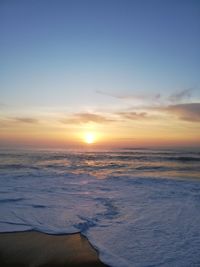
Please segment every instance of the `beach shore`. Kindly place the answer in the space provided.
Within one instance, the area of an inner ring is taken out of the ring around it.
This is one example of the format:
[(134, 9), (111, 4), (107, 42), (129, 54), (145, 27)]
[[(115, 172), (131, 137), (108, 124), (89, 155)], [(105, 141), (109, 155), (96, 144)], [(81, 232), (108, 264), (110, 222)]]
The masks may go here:
[(27, 232), (3, 233), (0, 234), (0, 266), (5, 267), (69, 267), (84, 267), (106, 267), (107, 265), (103, 264), (98, 258), (97, 252), (91, 245), (85, 237), (78, 233), (77, 234), (57, 235), (51, 235), (34, 231), (29, 231)]

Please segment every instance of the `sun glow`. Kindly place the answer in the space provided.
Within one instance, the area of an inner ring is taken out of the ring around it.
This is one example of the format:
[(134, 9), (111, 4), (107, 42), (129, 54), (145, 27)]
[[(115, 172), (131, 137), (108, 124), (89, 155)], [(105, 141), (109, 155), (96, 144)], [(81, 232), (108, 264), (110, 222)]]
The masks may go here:
[(88, 132), (86, 134), (85, 132), (84, 138), (84, 142), (88, 144), (93, 144), (95, 142), (96, 138), (94, 133)]

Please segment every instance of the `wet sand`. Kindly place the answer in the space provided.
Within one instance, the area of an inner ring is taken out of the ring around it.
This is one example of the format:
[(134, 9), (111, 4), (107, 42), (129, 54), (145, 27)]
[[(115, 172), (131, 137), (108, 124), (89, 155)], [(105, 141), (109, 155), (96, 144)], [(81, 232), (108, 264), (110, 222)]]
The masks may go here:
[(62, 235), (51, 235), (38, 232), (34, 231), (27, 231), (29, 232), (6, 233), (0, 233), (0, 266), (3, 267), (66, 267), (84, 267), (106, 267), (107, 265), (103, 264), (98, 258), (97, 252), (90, 244), (87, 239), (80, 234)]

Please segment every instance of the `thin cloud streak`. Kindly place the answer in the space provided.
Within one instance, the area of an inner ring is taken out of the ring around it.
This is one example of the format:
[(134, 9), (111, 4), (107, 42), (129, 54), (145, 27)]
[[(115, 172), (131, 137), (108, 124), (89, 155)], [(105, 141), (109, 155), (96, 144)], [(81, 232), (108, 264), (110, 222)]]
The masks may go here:
[(128, 112), (121, 112), (115, 113), (124, 119), (133, 120), (140, 120), (147, 119), (148, 117), (148, 116), (147, 112), (137, 112), (132, 111)]
[(161, 94), (159, 93), (150, 95), (144, 94), (139, 95), (138, 93), (138, 95), (134, 94), (114, 94), (106, 92), (99, 90), (97, 90), (96, 93), (103, 95), (104, 95), (115, 98), (120, 99), (129, 100), (127, 99), (140, 100), (144, 100), (148, 99), (153, 100), (159, 100), (161, 98)]
[(14, 117), (16, 118), (11, 118), (11, 120), (14, 120), (12, 121), (22, 123), (31, 124), (35, 124), (39, 122), (38, 120), (34, 118), (24, 117)]
[(69, 124), (75, 124), (80, 123), (78, 124), (85, 123), (90, 123), (90, 122), (102, 124), (100, 123), (106, 123), (113, 122), (114, 120), (110, 118), (107, 118), (106, 116), (93, 113), (77, 113), (75, 114), (74, 114), (65, 119), (61, 120), (62, 123)]
[(27, 125), (31, 125), (38, 124), (39, 122), (36, 118), (22, 117), (1, 117), (0, 120), (0, 128), (14, 127), (12, 126), (16, 127), (16, 125), (27, 124)]

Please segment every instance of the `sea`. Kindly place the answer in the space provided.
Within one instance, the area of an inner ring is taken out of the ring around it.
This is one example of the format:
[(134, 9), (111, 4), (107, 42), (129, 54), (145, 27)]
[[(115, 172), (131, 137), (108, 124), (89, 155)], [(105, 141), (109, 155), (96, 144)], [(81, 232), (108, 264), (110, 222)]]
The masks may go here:
[(100, 260), (112, 267), (200, 267), (200, 150), (192, 148), (182, 149), (166, 149), (124, 148), (125, 149), (101, 150), (11, 150), (1, 149), (0, 154), (0, 232), (10, 232), (34, 230), (51, 234), (82, 233), (98, 251)]

